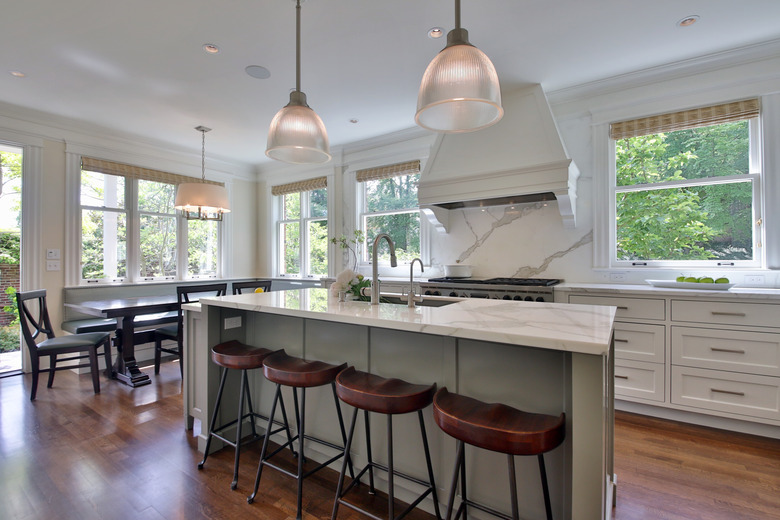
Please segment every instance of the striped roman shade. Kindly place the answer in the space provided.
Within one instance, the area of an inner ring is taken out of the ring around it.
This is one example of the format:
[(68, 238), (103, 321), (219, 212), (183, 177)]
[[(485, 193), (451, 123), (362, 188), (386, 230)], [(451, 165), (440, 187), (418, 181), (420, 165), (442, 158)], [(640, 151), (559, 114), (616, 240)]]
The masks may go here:
[(327, 186), (327, 177), (323, 176), (317, 178), (280, 185), (272, 186), (271, 193), (275, 196), (310, 191), (326, 188)]
[(617, 140), (632, 137), (693, 128), (743, 120), (758, 117), (760, 108), (759, 100), (756, 98), (664, 114), (613, 123), (610, 126), (610, 138)]
[(101, 173), (111, 175), (177, 185), (185, 183), (203, 183), (224, 186), (224, 183), (220, 182), (205, 180), (200, 178), (181, 175), (105, 160), (82, 156), (82, 170)]
[(364, 182), (385, 179), (405, 175), (415, 174), (420, 172), (420, 160), (416, 160), (373, 168), (364, 169), (356, 171), (356, 177), (358, 182)]

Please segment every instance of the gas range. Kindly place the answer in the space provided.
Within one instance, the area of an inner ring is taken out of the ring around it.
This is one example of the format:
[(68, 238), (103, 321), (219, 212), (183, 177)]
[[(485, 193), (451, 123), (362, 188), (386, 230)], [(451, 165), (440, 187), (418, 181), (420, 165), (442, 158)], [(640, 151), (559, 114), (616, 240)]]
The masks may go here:
[(434, 278), (419, 284), (424, 295), (495, 299), (523, 301), (553, 302), (553, 287), (562, 281), (558, 279), (524, 278)]

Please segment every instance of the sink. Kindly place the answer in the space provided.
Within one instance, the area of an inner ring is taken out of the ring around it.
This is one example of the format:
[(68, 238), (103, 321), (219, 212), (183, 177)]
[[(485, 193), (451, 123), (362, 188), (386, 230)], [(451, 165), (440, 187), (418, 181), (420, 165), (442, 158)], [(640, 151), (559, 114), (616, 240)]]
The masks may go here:
[[(431, 299), (424, 298), (422, 302), (415, 302), (415, 306), (424, 307), (440, 307), (456, 303), (460, 300)], [(391, 295), (382, 295), (380, 302), (383, 303), (387, 303), (403, 305), (408, 305), (407, 301), (403, 300), (399, 296)]]

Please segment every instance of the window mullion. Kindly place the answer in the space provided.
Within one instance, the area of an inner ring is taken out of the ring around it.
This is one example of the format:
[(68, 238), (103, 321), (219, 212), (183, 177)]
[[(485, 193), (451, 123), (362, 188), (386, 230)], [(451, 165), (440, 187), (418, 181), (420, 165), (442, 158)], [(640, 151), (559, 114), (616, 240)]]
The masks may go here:
[(618, 193), (649, 191), (676, 188), (692, 187), (755, 181), (758, 177), (757, 174), (739, 174), (729, 176), (711, 177), (661, 182), (649, 184), (637, 184), (626, 186), (615, 186), (615, 192)]
[(126, 259), (127, 267), (126, 271), (128, 280), (132, 283), (139, 281), (140, 269), (140, 220), (138, 208), (138, 180), (134, 179), (126, 178), (126, 183), (125, 206), (127, 209), (127, 230)]

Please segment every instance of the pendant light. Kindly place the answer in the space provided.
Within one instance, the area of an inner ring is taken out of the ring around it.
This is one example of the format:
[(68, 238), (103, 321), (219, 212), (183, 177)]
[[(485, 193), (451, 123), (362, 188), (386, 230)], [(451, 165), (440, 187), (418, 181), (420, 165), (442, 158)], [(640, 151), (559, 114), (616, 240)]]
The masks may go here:
[(455, 28), (448, 33), (446, 46), (431, 62), (424, 73), (419, 92), (415, 121), (421, 127), (441, 133), (458, 133), (479, 130), (497, 123), (503, 116), (499, 81), (495, 68), (489, 58), (481, 51), (469, 43), (467, 30), (460, 27), (460, 0), (455, 0)]
[(196, 130), (202, 133), (202, 183), (183, 183), (178, 185), (174, 205), (175, 209), (182, 211), (183, 216), (188, 220), (212, 220), (221, 221), (223, 213), (230, 212), (227, 192), (223, 185), (207, 184), (205, 180), (205, 133), (212, 129), (199, 125)]
[(276, 114), (271, 123), (268, 136), (266, 154), (270, 158), (288, 163), (299, 164), (324, 163), (330, 160), (329, 142), (326, 129), (321, 119), (306, 103), (306, 96), (300, 89), (300, 36), (301, 32), (300, 22), (301, 0), (296, 0), (296, 89), (290, 93), (290, 102)]

